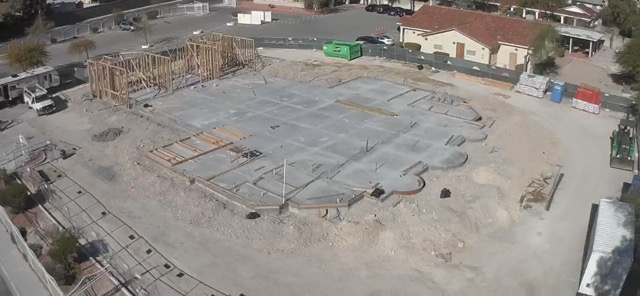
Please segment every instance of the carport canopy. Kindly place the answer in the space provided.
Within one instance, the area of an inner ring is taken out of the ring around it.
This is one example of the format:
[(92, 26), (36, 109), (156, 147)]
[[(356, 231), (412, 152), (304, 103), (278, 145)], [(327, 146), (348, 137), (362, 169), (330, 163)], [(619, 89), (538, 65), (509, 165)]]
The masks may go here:
[(593, 46), (595, 42), (596, 46), (603, 38), (605, 33), (603, 33), (585, 28), (577, 27), (559, 26), (555, 27), (559, 35), (564, 36), (569, 38), (569, 49), (571, 50), (573, 47), (573, 39), (577, 39), (584, 40), (589, 42), (589, 57), (593, 56), (594, 50)]

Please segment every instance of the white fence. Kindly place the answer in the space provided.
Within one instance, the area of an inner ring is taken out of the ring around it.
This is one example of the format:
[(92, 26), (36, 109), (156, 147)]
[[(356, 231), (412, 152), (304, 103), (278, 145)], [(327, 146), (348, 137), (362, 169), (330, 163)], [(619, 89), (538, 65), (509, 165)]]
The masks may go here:
[(4, 209), (0, 209), (0, 221), (11, 235), (12, 240), (32, 269), (48, 290), (52, 296), (63, 296), (64, 294), (60, 289), (54, 278), (49, 275), (22, 237), (19, 231), (11, 221)]
[(196, 1), (192, 2), (194, 3), (184, 5), (180, 5), (179, 7), (183, 7), (185, 9), (185, 13), (188, 14), (199, 15), (208, 14), (209, 12), (209, 4), (207, 3), (203, 3)]

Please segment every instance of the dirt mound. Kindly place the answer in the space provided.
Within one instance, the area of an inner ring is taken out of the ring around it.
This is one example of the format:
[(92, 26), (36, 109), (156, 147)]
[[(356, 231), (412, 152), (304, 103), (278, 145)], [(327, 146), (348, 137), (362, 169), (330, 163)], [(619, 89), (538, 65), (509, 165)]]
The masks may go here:
[(92, 136), (92, 140), (95, 142), (110, 142), (115, 140), (121, 135), (125, 132), (123, 128), (110, 128), (108, 129), (103, 131), (99, 133)]

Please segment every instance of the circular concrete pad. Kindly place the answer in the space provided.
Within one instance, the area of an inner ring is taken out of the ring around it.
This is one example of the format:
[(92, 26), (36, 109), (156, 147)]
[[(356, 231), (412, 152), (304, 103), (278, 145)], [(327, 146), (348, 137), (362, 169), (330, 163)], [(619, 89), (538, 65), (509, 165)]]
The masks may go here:
[(463, 165), (468, 160), (468, 156), (465, 152), (460, 149), (456, 147), (442, 146), (435, 146), (431, 148), (426, 152), (425, 159), (430, 169), (435, 170), (443, 170), (448, 169), (457, 168)]
[(486, 140), (487, 136), (487, 135), (484, 131), (478, 130), (464, 130), (462, 133), (466, 140), (472, 142), (480, 142)]

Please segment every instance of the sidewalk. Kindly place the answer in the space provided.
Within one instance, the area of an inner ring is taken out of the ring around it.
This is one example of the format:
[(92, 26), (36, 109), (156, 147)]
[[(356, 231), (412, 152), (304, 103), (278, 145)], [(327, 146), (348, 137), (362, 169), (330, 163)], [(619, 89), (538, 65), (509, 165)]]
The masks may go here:
[[(12, 241), (9, 232), (2, 226), (0, 226), (0, 275), (6, 284), (12, 296), (45, 296), (50, 294), (40, 280), (32, 270), (27, 262), (18, 250), (16, 245)], [(0, 292), (4, 291), (0, 287)]]

